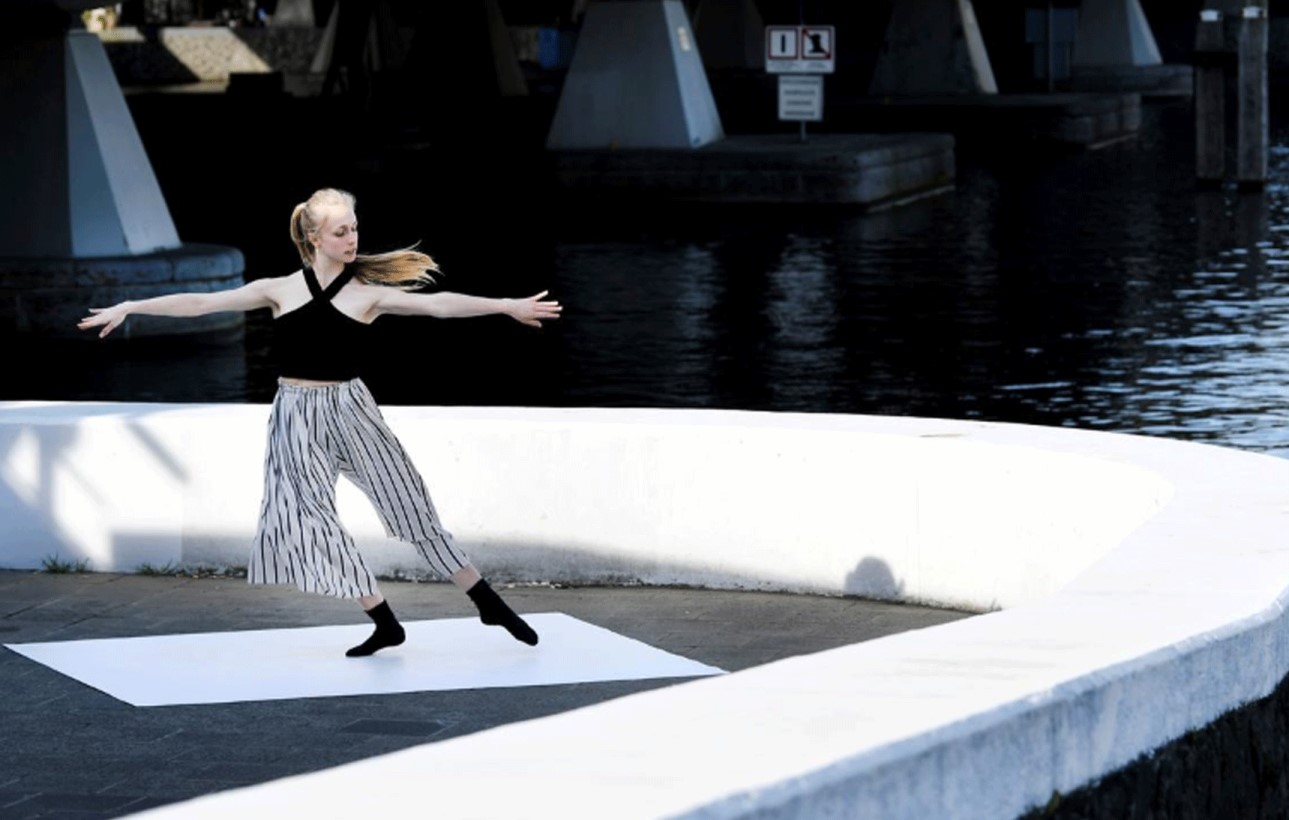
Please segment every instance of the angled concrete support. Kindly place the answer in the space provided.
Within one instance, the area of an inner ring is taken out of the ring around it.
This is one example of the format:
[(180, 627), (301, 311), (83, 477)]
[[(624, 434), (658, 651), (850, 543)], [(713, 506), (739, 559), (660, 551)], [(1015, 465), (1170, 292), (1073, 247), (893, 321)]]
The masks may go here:
[(1157, 44), (1139, 0), (1083, 0), (1079, 12), (1079, 22), (1072, 56), (1071, 89), (1079, 91), (1133, 91), (1152, 96), (1188, 96), (1194, 92), (1193, 71), (1191, 64), (1164, 64)]
[(379, 75), (403, 72), (415, 78), (399, 92), (409, 101), (432, 108), (459, 107), (485, 99), (528, 95), (528, 87), (498, 0), (464, 0), (454, 3), (414, 4), (414, 36), (409, 43), (399, 25), (397, 0), (340, 0), (333, 8), (310, 66), (314, 74), (326, 72), (322, 94), (342, 90), (364, 100)]
[(528, 88), (498, 0), (486, 0), (485, 7), (494, 68), (496, 73), (498, 90), (501, 96), (527, 96)]
[(763, 69), (765, 62), (765, 21), (753, 0), (700, 0), (694, 13), (693, 23), (704, 64), (709, 69)]
[(625, 148), (695, 148), (718, 140), (725, 136), (684, 5), (678, 0), (629, 0), (589, 4), (546, 143), (549, 150), (620, 147)]
[(870, 88), (870, 94), (883, 96), (965, 94), (996, 94), (998, 89), (971, 0), (896, 0)]
[[(43, 30), (19, 39), (0, 48), (0, 179), (4, 180), (6, 196), (0, 199), (0, 332), (48, 332), (70, 335), (88, 307), (182, 290), (211, 290), (242, 283), (242, 254), (234, 248), (182, 244), (142, 143), (98, 37), (83, 30)], [(126, 334), (177, 333), (241, 326), (241, 314), (226, 314), (175, 324), (130, 321)]]
[(1139, 0), (1081, 0), (1077, 37), (1074, 48), (1073, 63), (1075, 67), (1145, 66), (1162, 64), (1162, 59), (1157, 44), (1141, 6)]
[(177, 248), (181, 242), (99, 38), (83, 30), (16, 43), (0, 53), (0, 108), (8, 125), (0, 128), (0, 177), (16, 195), (0, 198), (0, 246), (7, 257), (59, 257), (134, 254)]
[(393, 8), (388, 0), (344, 2), (337, 0), (330, 13), (327, 24), (311, 65), (312, 73), (325, 73), (322, 94), (329, 94), (342, 88), (361, 98), (369, 93), (372, 74), (405, 59), (405, 48), (397, 34)]

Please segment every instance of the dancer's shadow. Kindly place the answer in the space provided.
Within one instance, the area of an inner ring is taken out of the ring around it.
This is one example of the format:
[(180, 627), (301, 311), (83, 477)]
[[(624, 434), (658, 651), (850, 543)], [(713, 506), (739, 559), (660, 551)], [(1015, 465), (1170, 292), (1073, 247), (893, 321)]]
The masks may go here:
[(846, 576), (844, 590), (847, 594), (876, 599), (901, 599), (904, 589), (904, 583), (896, 579), (888, 564), (883, 560), (872, 557), (866, 557)]

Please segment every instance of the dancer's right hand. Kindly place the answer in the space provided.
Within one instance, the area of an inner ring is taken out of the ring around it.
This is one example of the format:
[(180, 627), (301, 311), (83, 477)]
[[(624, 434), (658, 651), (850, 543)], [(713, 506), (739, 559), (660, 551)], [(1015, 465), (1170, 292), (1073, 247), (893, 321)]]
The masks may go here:
[(129, 313), (128, 303), (123, 302), (108, 308), (90, 308), (90, 315), (78, 322), (78, 328), (84, 330), (96, 327), (103, 327), (98, 336), (102, 338), (106, 336), (121, 324)]

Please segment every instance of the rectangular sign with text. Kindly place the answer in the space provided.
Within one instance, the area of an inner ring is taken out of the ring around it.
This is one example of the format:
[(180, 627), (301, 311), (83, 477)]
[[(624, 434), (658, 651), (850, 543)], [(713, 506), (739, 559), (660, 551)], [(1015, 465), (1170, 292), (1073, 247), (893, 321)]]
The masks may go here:
[(797, 76), (793, 75), (780, 75), (778, 79), (778, 108), (780, 120), (809, 121), (821, 121), (823, 106), (823, 77), (818, 75)]

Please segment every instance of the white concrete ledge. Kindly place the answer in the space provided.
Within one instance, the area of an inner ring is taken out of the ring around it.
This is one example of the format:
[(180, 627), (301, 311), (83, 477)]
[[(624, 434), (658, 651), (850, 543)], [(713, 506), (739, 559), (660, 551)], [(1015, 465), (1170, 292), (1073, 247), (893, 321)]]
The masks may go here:
[[(420, 815), (426, 795), (486, 793), (485, 803), (435, 800), (435, 814), (543, 817), (762, 817), (1005, 818), (1088, 782), (1248, 701), (1268, 695), (1289, 669), (1289, 631), (1284, 609), (1289, 550), (1284, 547), (1289, 461), (1201, 445), (1069, 430), (920, 419), (687, 411), (388, 408), (386, 415), (424, 472), (446, 521), (489, 573), (559, 580), (632, 580), (872, 595), (1003, 611), (666, 689), (160, 810), (155, 816), (210, 817), (307, 805), (326, 818), (375, 811), (388, 816)], [(141, 562), (224, 562), (241, 560), (257, 509), (265, 407), (0, 404), (0, 510), (7, 523), (0, 566), (35, 566), (47, 554), (89, 559), (95, 569), (131, 569)], [(387, 571), (409, 558), (380, 539), (374, 517), (351, 494), (341, 505)]]
[[(390, 407), (385, 414), (421, 469), (447, 525), (491, 575), (516, 580), (682, 584), (863, 595), (988, 610), (1043, 599), (1089, 566), (1153, 514), (1171, 493), (1168, 479), (1127, 459), (1050, 444), (1050, 432), (931, 421), (735, 412), (563, 409), (445, 409)], [(0, 513), (15, 524), (0, 551), (0, 566), (37, 568), (49, 554), (102, 571), (132, 571), (147, 564), (244, 564), (259, 507), (267, 406), (0, 403)], [(341, 481), (339, 508), (379, 573), (425, 571), (412, 548), (386, 539), (374, 512), (354, 487)]]

